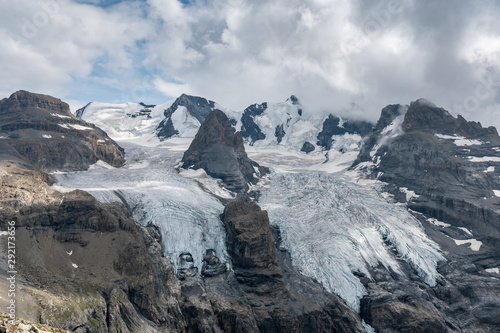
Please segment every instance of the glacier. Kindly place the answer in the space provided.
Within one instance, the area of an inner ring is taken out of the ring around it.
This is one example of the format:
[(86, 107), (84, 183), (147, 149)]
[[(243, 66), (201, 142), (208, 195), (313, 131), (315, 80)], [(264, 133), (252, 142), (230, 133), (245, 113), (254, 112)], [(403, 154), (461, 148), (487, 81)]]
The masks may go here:
[(180, 176), (175, 168), (190, 140), (177, 139), (151, 147), (121, 141), (120, 145), (125, 149), (127, 161), (123, 168), (114, 168), (102, 162), (94, 164), (89, 170), (80, 172), (57, 172), (52, 175), (58, 180), (56, 190), (80, 189), (88, 192), (102, 203), (123, 202), (131, 208), (134, 219), (143, 225), (157, 225), (162, 235), (162, 244), (164, 253), (176, 267), (179, 256), (186, 251), (192, 254), (195, 266), (201, 269), (203, 254), (208, 249), (213, 249), (222, 262), (228, 262), (228, 257), (225, 242), (225, 230), (219, 217), (224, 207), (215, 197), (203, 190), (195, 180)]
[[(398, 259), (407, 261), (423, 280), (433, 287), (439, 275), (436, 269), (437, 262), (444, 259), (435, 243), (428, 239), (420, 223), (405, 208), (386, 201), (373, 189), (355, 184), (341, 175), (322, 173), (277, 173), (272, 175), (268, 184), (263, 189), (259, 204), (268, 211), (271, 224), (280, 228), (282, 239), (282, 246), (290, 252), (293, 264), (304, 274), (314, 278), (323, 284), (326, 288), (342, 297), (350, 307), (359, 311), (360, 299), (366, 294), (366, 290), (354, 273), (360, 272), (370, 277), (369, 268), (380, 264), (397, 273), (402, 274), (398, 263)], [(392, 254), (395, 249), (397, 256)]]

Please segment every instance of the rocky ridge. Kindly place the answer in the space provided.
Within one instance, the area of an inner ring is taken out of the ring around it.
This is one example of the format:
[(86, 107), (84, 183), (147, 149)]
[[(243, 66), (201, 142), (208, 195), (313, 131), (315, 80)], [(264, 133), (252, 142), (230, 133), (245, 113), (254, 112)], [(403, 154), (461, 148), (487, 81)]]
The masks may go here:
[[(214, 102), (204, 98), (183, 94), (164, 110), (164, 117), (160, 122), (156, 130), (157, 135), (162, 141), (175, 136), (186, 137), (184, 126), (188, 123), (192, 126), (199, 126), (213, 110), (220, 109), (227, 115), (234, 130), (240, 132), (245, 142), (251, 145), (279, 145), (290, 146), (299, 150), (307, 143), (304, 152), (310, 152), (314, 150), (330, 150), (334, 142), (346, 134), (357, 135), (361, 138), (368, 134), (373, 126), (370, 122), (339, 118), (331, 114), (323, 118), (315, 118), (305, 110), (297, 97), (293, 95), (282, 103), (256, 103), (249, 106), (241, 112), (232, 111), (221, 107)], [(180, 117), (185, 124), (181, 122)]]
[[(417, 100), (408, 106), (390, 105), (382, 110), (381, 118), (365, 141), (354, 167), (365, 172), (369, 177), (376, 178), (386, 183), (385, 190), (391, 194), (394, 200), (404, 203), (421, 222), (430, 238), (439, 244), (447, 261), (438, 266), (442, 279), (435, 288), (424, 287), (415, 282), (399, 282), (388, 275), (376, 283), (365, 281), (369, 294), (363, 301), (362, 315), (369, 324), (382, 331), (404, 331), (414, 327), (422, 327), (424, 321), (434, 323), (426, 330), (430, 332), (455, 331), (480, 332), (497, 332), (500, 324), (498, 311), (500, 304), (496, 296), (500, 293), (496, 268), (500, 266), (498, 246), (500, 237), (500, 199), (492, 189), (500, 188), (498, 173), (500, 165), (500, 138), (493, 127), (483, 128), (480, 123), (466, 121), (461, 115), (455, 118), (446, 111), (425, 100)], [(435, 319), (424, 319), (428, 315)], [(407, 318), (398, 321), (393, 318)], [(416, 319), (413, 314), (420, 313)]]
[[(161, 249), (155, 229), (142, 227), (131, 219), (125, 207), (101, 204), (86, 192), (76, 191), (61, 193), (50, 186), (52, 178), (27, 164), (17, 162), (17, 156), (8, 159), (8, 152), (3, 155), (0, 167), (1, 173), (1, 229), (7, 230), (7, 221), (14, 221), (16, 226), (16, 261), (18, 293), (17, 315), (30, 320), (76, 332), (157, 332), (174, 330), (184, 332), (185, 326), (177, 304), (179, 291), (170, 262), (161, 256)], [(0, 237), (2, 261), (6, 263), (5, 256), (6, 238)], [(2, 279), (6, 278), (8, 269), (2, 264), (0, 271)]]
[(35, 166), (45, 171), (63, 170), (65, 169), (84, 170), (100, 159), (113, 166), (121, 166), (124, 162), (123, 150), (101, 130), (95, 126), (75, 117), (71, 113), (67, 104), (56, 98), (44, 95), (36, 94), (25, 91), (19, 91), (0, 101), (0, 134), (3, 142), (10, 145)]

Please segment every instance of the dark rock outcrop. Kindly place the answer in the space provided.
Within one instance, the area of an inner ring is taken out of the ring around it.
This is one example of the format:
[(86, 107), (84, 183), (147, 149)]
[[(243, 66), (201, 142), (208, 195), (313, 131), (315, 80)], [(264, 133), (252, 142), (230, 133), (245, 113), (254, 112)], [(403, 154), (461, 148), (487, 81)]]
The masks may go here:
[(214, 110), (204, 121), (189, 148), (184, 154), (182, 160), (183, 168), (204, 169), (210, 176), (221, 179), (227, 188), (232, 191), (242, 194), (246, 192), (249, 188), (248, 184), (258, 182), (258, 176), (266, 174), (268, 172), (267, 168), (262, 167), (248, 158), (244, 148), (243, 138), (240, 133), (234, 133), (228, 118), (221, 110)]
[[(276, 243), (270, 228), (267, 213), (254, 203), (247, 204), (241, 201), (234, 201), (225, 208), (222, 219), (227, 231), (226, 244), (233, 263), (232, 271), (204, 278), (203, 284), (198, 280), (199, 292), (205, 292), (212, 310), (207, 309), (205, 303), (198, 303), (196, 307), (202, 307), (206, 313), (213, 313), (221, 330), (225, 332), (364, 332), (358, 315), (346, 306), (340, 298), (327, 292), (316, 282), (303, 276), (292, 268), (289, 253), (276, 250)], [(193, 291), (196, 279), (192, 278), (189, 290)], [(206, 326), (199, 322), (200, 331), (206, 331)]]
[(329, 293), (317, 282), (302, 275), (293, 268), (289, 254), (285, 251), (277, 250), (275, 238), (269, 224), (267, 213), (254, 203), (247, 204), (242, 201), (234, 201), (225, 208), (222, 219), (227, 232), (226, 241), (229, 255), (232, 260), (232, 269), (228, 270), (221, 264), (214, 251), (210, 250), (205, 254), (202, 275), (182, 273), (181, 285), (182, 297), (181, 308), (192, 332), (356, 332), (364, 332), (360, 317), (337, 296)]
[(309, 142), (307, 140), (303, 145), (301, 149), (301, 151), (302, 151), (308, 154), (309, 153), (314, 151), (315, 150), (315, 146)]
[(113, 166), (121, 166), (124, 162), (123, 150), (101, 130), (95, 126), (75, 117), (71, 113), (67, 104), (53, 97), (22, 91), (18, 91), (0, 103), (0, 133), (4, 142), (16, 149), (23, 157), (37, 167), (44, 171), (63, 170), (84, 170), (100, 159)]
[(326, 150), (330, 149), (333, 141), (332, 136), (336, 135), (353, 134), (358, 134), (363, 137), (370, 133), (373, 126), (371, 123), (365, 121), (345, 120), (340, 124), (341, 119), (340, 118), (330, 114), (323, 123), (322, 131), (318, 134), (317, 139), (317, 145), (322, 147)]
[(250, 106), (245, 109), (241, 118), (242, 125), (241, 134), (243, 137), (249, 139), (251, 145), (252, 144), (259, 140), (262, 140), (266, 138), (265, 134), (263, 133), (254, 120), (255, 117), (261, 115), (267, 108), (267, 103), (263, 103), (261, 104), (254, 104)]

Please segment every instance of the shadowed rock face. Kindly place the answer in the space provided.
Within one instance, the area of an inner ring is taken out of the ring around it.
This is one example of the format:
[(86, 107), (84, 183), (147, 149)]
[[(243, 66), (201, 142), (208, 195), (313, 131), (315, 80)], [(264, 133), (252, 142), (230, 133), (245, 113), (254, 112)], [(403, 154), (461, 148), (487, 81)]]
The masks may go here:
[(123, 150), (100, 129), (77, 118), (72, 115), (67, 104), (53, 97), (22, 91), (18, 91), (8, 98), (0, 101), (0, 134), (5, 142), (10, 145), (35, 166), (45, 171), (62, 170), (84, 170), (100, 159), (113, 166), (121, 166), (124, 162)]
[[(430, 238), (439, 244), (447, 261), (439, 265), (438, 270), (443, 278), (434, 289), (422, 284), (410, 277), (409, 281), (396, 281), (390, 277), (376, 283), (365, 281), (369, 294), (362, 301), (362, 315), (369, 324), (382, 331), (414, 331), (418, 328), (431, 332), (452, 331), (495, 331), (500, 323), (500, 302), (498, 297), (491, 297), (500, 293), (497, 276), (486, 270), (500, 266), (500, 198), (494, 194), (493, 189), (500, 189), (500, 150), (500, 139), (495, 128), (483, 128), (480, 123), (467, 121), (461, 116), (455, 118), (446, 111), (424, 100), (418, 100), (411, 103), (407, 109), (394, 104), (383, 109), (381, 117), (371, 134), (366, 140), (355, 163), (372, 162), (371, 175), (388, 184), (386, 191), (394, 195), (395, 200), (405, 202), (421, 222)], [(398, 116), (402, 116), (401, 131), (393, 137), (382, 140), (385, 130)], [(481, 241), (481, 246), (475, 251), (468, 245), (458, 245), (454, 240), (462, 241), (471, 240)], [(419, 196), (409, 199), (401, 190), (402, 187), (414, 192)], [(447, 223), (447, 227), (430, 223), (429, 217)], [(425, 327), (424, 322), (433, 323)], [(398, 325), (396, 318), (402, 318)]]
[(212, 177), (221, 179), (227, 188), (233, 191), (241, 194), (246, 192), (249, 188), (248, 183), (254, 183), (258, 181), (258, 176), (262, 175), (268, 172), (267, 168), (262, 167), (248, 158), (244, 148), (243, 140), (240, 133), (234, 133), (229, 120), (225, 114), (219, 110), (214, 110), (204, 121), (189, 148), (184, 154), (182, 161), (184, 168), (203, 169)]

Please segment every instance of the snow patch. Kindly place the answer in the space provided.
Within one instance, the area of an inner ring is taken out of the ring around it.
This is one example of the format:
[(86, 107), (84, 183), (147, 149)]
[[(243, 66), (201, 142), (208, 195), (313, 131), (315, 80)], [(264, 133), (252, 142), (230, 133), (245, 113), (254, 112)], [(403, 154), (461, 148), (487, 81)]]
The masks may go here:
[(420, 196), (413, 191), (412, 191), (405, 187), (401, 187), (399, 190), (401, 191), (399, 192), (405, 193), (406, 197), (406, 201), (408, 202), (412, 200), (413, 198), (417, 198)]
[(500, 274), (500, 269), (498, 268), (491, 268), (484, 270), (489, 273), (491, 273)]
[(74, 263), (72, 263), (72, 267), (74, 268), (78, 268), (78, 265)]
[(488, 156), (480, 157), (470, 156), (466, 158), (468, 158), (470, 162), (478, 162), (476, 163), (483, 162), (500, 162), (500, 157), (494, 156)]
[(84, 126), (77, 124), (59, 124), (57, 125), (66, 129), (72, 129), (70, 128), (77, 130), (93, 130), (93, 128)]
[(478, 250), (479, 252), (481, 245), (482, 247), (482, 242), (475, 239), (461, 240), (457, 240), (452, 238), (457, 245), (470, 244), (469, 248), (473, 251), (477, 252)]
[(174, 112), (171, 117), (172, 122), (175, 129), (179, 131), (179, 137), (194, 137), (198, 131), (198, 130), (201, 125), (199, 121), (188, 112), (187, 108), (183, 106), (179, 106)]
[(495, 167), (493, 166), (488, 167), (486, 170), (482, 171), (486, 173), (493, 172), (495, 171)]
[(443, 222), (440, 221), (434, 218), (428, 218), (427, 221), (433, 225), (440, 227), (451, 227), (451, 224), (450, 224)]
[(53, 137), (52, 136), (47, 134), (43, 134), (42, 137), (45, 138), (49, 139)]
[(219, 197), (227, 199), (234, 199), (236, 196), (236, 194), (228, 190), (223, 186), (221, 181), (213, 178), (208, 175), (205, 170), (201, 168), (197, 170), (191, 169), (184, 169), (180, 168), (179, 174), (184, 177), (194, 179), (199, 182), (203, 189)]
[(5, 236), (9, 235), (8, 231), (0, 231), (0, 236)]
[(70, 257), (73, 253), (73, 251), (69, 251), (71, 252), (66, 252)]
[(470, 236), (474, 236), (473, 235), (467, 228), (461, 227), (459, 227), (457, 228), (463, 231)]
[(450, 136), (452, 135), (436, 134), (435, 135), (435, 136), (441, 139), (452, 140), (454, 140), (454, 144), (457, 146), (464, 146), (481, 145), (484, 143), (483, 142), (479, 140), (473, 139), (467, 139), (464, 137), (456, 135)]
[(500, 190), (493, 190), (494, 194), (496, 197), (500, 197)]
[(62, 115), (55, 113), (51, 113), (51, 115), (57, 117), (65, 119), (69, 118), (70, 119), (72, 118), (69, 116)]

